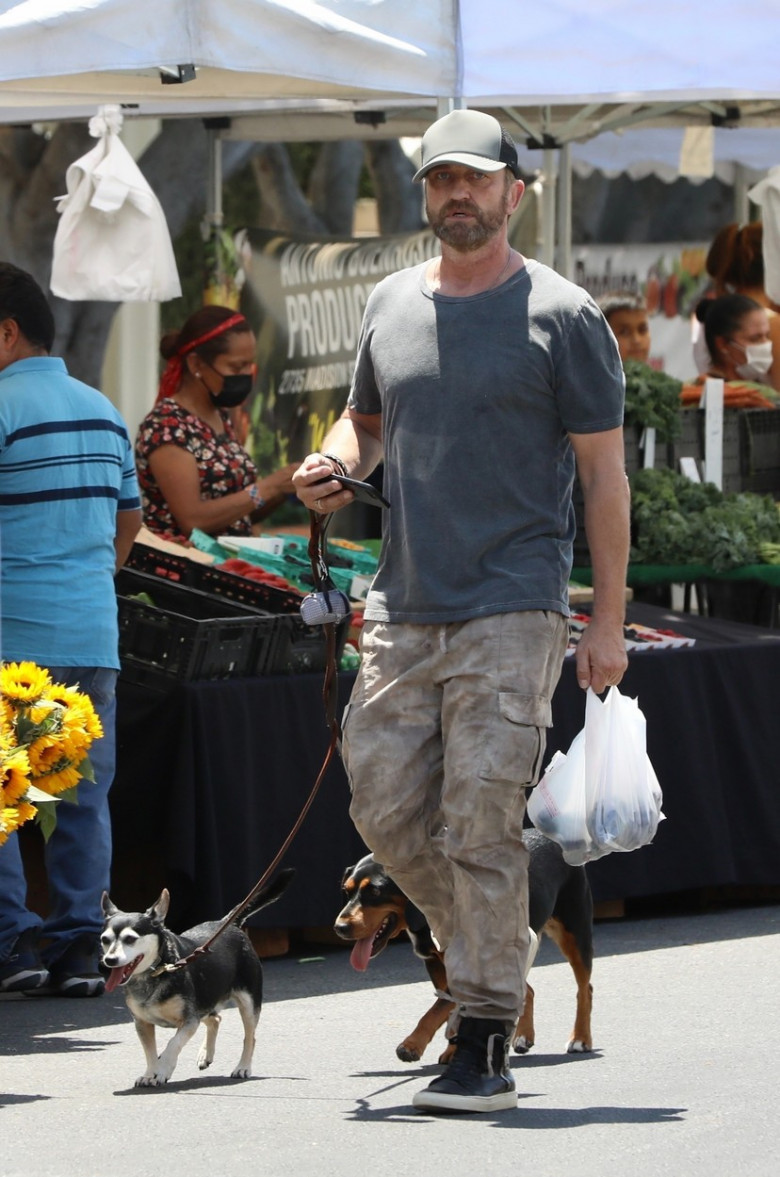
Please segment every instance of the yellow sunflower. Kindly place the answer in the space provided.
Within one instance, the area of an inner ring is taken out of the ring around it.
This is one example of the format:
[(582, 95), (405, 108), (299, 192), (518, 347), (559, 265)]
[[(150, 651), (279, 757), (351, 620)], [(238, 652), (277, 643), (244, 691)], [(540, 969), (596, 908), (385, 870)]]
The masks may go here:
[(77, 687), (69, 686), (59, 683), (54, 683), (46, 693), (47, 698), (52, 701), (60, 704), (65, 708), (76, 706), (84, 700), (90, 702), (87, 696), (83, 695)]
[(14, 711), (11, 705), (6, 699), (4, 693), (0, 697), (0, 732), (5, 730), (10, 727), (13, 717)]
[(60, 758), (52, 763), (50, 770), (39, 776), (33, 772), (31, 780), (34, 785), (51, 796), (55, 796), (76, 786), (83, 777), (77, 767), (64, 757)]
[(29, 660), (18, 663), (7, 663), (0, 667), (0, 693), (7, 704), (14, 708), (37, 702), (52, 686), (52, 681), (48, 671)]
[(62, 729), (60, 734), (65, 748), (72, 743), (74, 747), (80, 750), (82, 757), (91, 743), (103, 735), (103, 730), (100, 721), (88, 696), (77, 695), (62, 713), (61, 720)]
[(16, 748), (0, 754), (0, 787), (4, 800), (3, 805), (11, 805), (23, 797), (28, 788), (30, 767), (27, 751), (23, 748)]
[(10, 834), (27, 821), (35, 817), (37, 812), (36, 807), (28, 802), (21, 801), (16, 807), (3, 808), (0, 812), (0, 846), (4, 843)]
[(47, 739), (34, 740), (27, 748), (32, 778), (42, 777), (59, 770), (57, 767), (64, 758), (60, 742)]
[(55, 726), (59, 726), (62, 709), (48, 696), (37, 701), (25, 707), (25, 713), (30, 722), (38, 726), (47, 723), (47, 721), (55, 721)]

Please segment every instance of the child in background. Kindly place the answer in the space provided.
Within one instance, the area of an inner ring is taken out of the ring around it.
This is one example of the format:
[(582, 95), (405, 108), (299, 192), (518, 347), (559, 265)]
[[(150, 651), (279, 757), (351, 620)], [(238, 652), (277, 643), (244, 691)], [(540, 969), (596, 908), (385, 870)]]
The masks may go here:
[(649, 321), (645, 302), (642, 297), (630, 291), (621, 290), (609, 292), (598, 300), (598, 304), (617, 340), (621, 361), (635, 360), (648, 364), (651, 343)]

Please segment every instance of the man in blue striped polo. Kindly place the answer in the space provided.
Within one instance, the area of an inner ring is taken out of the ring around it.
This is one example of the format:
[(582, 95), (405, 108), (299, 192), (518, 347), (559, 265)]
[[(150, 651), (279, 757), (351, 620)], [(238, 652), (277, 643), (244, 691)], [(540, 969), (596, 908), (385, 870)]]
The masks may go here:
[(112, 848), (108, 794), (115, 766), (115, 688), (119, 665), (117, 611), (113, 574), (125, 561), (142, 519), (131, 441), (121, 415), (101, 393), (69, 376), (63, 361), (50, 355), (55, 333), (54, 318), (43, 291), (29, 274), (8, 262), (0, 262), (0, 657), (7, 662), (29, 660), (49, 669), (54, 681), (77, 687), (92, 699), (105, 733), (89, 750), (96, 781), (80, 780), (77, 805), (60, 803), (56, 828), (45, 849), (50, 908), (45, 920), (27, 908), (25, 874), (16, 833), (0, 849), (0, 991), (45, 991), (71, 996), (96, 996), (104, 989), (98, 966), (98, 935), (102, 926), (101, 893), (108, 887)]

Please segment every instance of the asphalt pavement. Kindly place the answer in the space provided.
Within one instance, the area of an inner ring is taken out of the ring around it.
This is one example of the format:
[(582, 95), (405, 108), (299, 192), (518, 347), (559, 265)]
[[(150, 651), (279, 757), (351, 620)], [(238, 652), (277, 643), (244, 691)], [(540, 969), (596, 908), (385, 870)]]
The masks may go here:
[(779, 1026), (780, 906), (767, 906), (598, 922), (595, 934), (593, 1053), (567, 1056), (565, 1046), (574, 1018), (574, 979), (552, 943), (544, 940), (531, 977), (536, 993), (536, 1047), (525, 1057), (514, 1056), (512, 1064), (518, 1088), (518, 1110), (482, 1115), (436, 1117), (411, 1109), (411, 1095), (437, 1072), (441, 1033), (419, 1064), (400, 1064), (394, 1050), (433, 998), (422, 967), (406, 944), (394, 943), (361, 975), (351, 970), (346, 949), (310, 945), (285, 957), (265, 961), (266, 995), (251, 1080), (229, 1078), (242, 1050), (238, 1011), (224, 1012), (214, 1063), (205, 1073), (196, 1069), (199, 1035), (184, 1050), (169, 1085), (155, 1089), (133, 1087), (145, 1064), (121, 994), (85, 999), (0, 997), (0, 1174), (7, 1177), (220, 1177), (225, 1174), (402, 1177), (467, 1177), (531, 1175), (538, 1177), (732, 1177), (774, 1177), (778, 1170), (775, 1102), (780, 1080)]

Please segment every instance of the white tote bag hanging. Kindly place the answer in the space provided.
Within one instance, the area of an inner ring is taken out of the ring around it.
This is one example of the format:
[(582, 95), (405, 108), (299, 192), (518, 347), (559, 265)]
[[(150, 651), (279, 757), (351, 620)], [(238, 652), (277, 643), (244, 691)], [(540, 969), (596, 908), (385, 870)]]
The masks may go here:
[(51, 289), (55, 295), (71, 300), (140, 301), (164, 301), (180, 296), (181, 288), (167, 224), (160, 203), (121, 139), (122, 116), (119, 106), (104, 106), (89, 122), (89, 133), (100, 140), (91, 151), (69, 166), (66, 175), (67, 195), (58, 198), (59, 222), (54, 243)]

